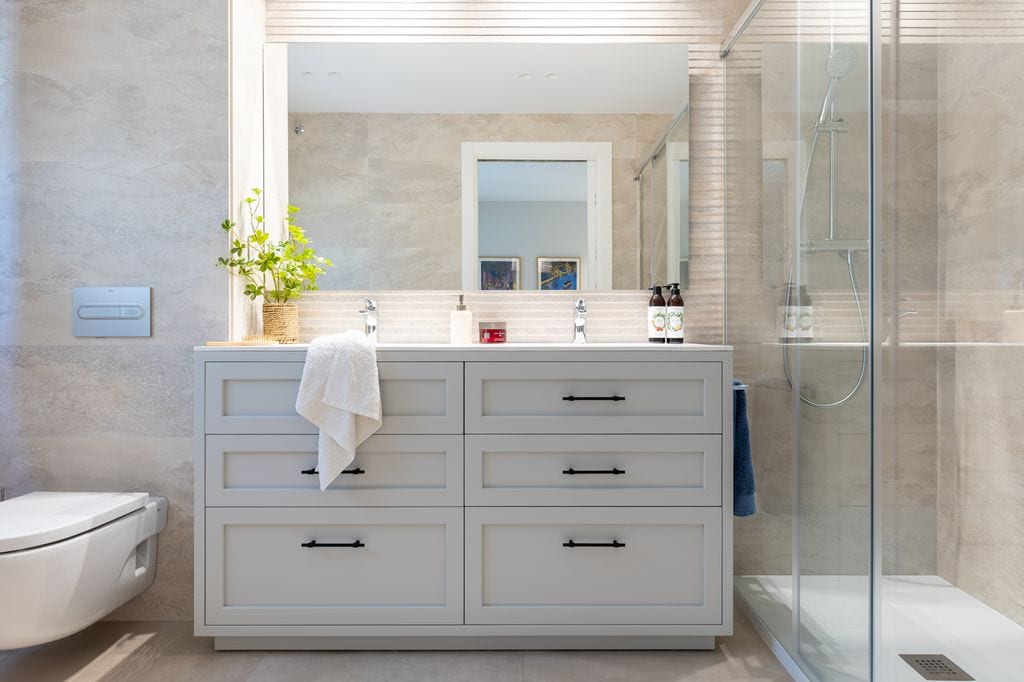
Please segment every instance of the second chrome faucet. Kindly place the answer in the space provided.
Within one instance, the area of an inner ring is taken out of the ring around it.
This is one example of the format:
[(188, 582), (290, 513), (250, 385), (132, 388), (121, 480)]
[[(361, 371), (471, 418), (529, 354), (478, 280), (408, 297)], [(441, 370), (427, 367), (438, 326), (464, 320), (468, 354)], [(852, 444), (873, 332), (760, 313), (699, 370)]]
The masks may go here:
[(574, 329), (573, 344), (586, 344), (586, 330), (587, 308), (585, 298), (578, 298), (575, 303), (574, 310)]

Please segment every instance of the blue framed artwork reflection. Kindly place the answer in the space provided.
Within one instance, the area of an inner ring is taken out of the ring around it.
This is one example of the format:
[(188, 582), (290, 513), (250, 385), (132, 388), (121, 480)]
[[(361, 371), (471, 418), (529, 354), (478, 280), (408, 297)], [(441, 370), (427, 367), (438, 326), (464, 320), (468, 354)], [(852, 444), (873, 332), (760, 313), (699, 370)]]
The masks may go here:
[(479, 262), (479, 269), (480, 273), (479, 284), (480, 290), (490, 290), (494, 291), (501, 290), (520, 290), (520, 257), (480, 257)]
[(537, 257), (537, 275), (538, 289), (543, 290), (574, 291), (579, 289), (581, 259), (577, 257)]

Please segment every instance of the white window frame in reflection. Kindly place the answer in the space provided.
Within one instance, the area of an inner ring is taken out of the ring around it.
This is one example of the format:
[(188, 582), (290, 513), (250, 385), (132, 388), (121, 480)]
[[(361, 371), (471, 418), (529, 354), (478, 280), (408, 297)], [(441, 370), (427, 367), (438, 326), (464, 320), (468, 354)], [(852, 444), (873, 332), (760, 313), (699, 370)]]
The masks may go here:
[(612, 290), (612, 142), (477, 142), (467, 141), (462, 143), (462, 283), (464, 290), (479, 290), (478, 263), (479, 238), (478, 227), (478, 161), (585, 161), (587, 165), (587, 192), (588, 196), (587, 227), (588, 242), (580, 290)]

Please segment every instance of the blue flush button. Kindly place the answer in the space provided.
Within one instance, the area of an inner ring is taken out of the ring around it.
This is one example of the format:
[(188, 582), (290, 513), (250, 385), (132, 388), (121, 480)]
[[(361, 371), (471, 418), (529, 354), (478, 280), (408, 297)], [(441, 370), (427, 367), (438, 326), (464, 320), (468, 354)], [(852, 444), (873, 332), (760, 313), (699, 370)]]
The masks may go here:
[(73, 290), (72, 303), (72, 325), (73, 335), (77, 337), (151, 337), (151, 287), (77, 287)]

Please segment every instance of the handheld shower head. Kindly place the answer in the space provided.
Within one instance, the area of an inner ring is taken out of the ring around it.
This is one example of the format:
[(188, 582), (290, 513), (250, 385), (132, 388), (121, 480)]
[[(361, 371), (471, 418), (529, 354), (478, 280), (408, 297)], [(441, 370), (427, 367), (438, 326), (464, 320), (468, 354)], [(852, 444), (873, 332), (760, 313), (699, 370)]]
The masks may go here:
[(849, 75), (856, 68), (858, 61), (857, 55), (853, 48), (848, 46), (841, 46), (834, 49), (830, 54), (826, 63), (826, 72), (831, 79), (840, 79)]
[(827, 59), (825, 69), (829, 79), (822, 105), (818, 118), (818, 127), (823, 126), (828, 119), (830, 109), (837, 95), (838, 85), (839, 80), (851, 74), (855, 69), (858, 63), (857, 52), (850, 46), (841, 46), (832, 50)]

